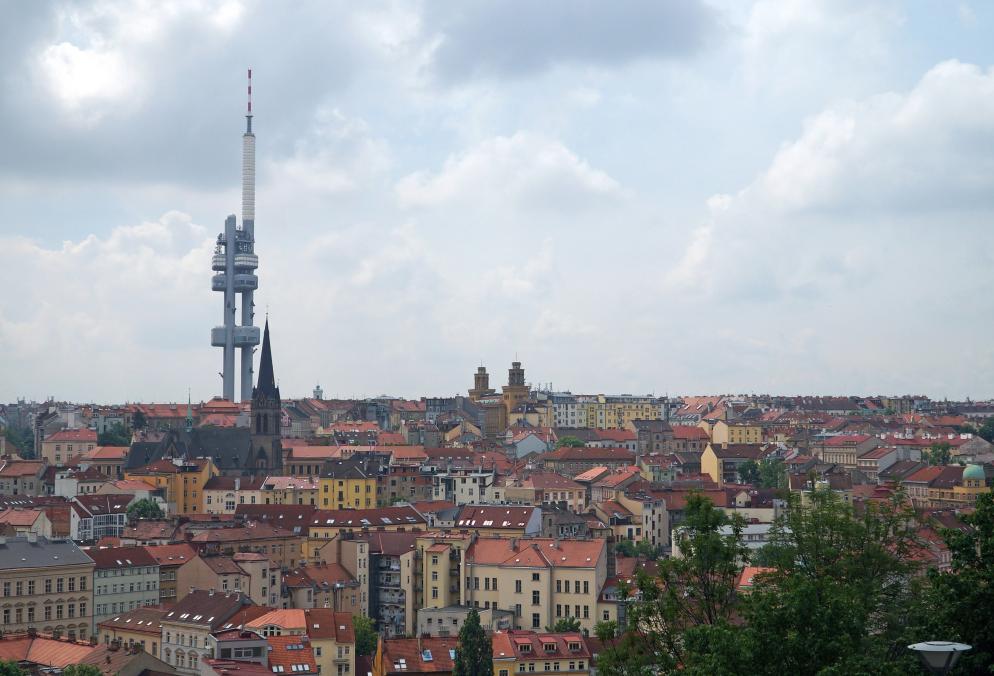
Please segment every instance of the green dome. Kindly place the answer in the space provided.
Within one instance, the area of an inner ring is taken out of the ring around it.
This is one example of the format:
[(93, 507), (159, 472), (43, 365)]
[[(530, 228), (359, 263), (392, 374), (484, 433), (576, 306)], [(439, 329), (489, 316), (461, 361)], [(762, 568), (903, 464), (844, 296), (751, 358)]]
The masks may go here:
[(983, 468), (980, 466), (975, 464), (971, 464), (966, 466), (962, 475), (964, 480), (969, 479), (985, 481), (985, 474)]

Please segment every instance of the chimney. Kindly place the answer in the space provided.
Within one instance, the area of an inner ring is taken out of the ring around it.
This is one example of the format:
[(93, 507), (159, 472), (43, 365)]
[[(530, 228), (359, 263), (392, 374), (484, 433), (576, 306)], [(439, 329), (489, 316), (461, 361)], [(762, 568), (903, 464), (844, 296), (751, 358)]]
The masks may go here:
[(240, 490), (240, 478), (236, 476), (235, 480), (234, 489), (236, 492)]
[(210, 588), (209, 591), (209, 596), (212, 597), (214, 596), (215, 590), (214, 588)]

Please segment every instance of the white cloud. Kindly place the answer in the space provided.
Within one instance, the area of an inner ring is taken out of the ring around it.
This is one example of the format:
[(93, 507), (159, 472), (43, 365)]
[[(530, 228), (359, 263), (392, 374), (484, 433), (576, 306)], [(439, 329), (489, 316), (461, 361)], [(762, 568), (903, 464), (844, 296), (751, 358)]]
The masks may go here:
[(509, 137), (500, 136), (487, 140), (460, 154), (449, 157), (440, 171), (436, 173), (421, 171), (410, 174), (397, 182), (396, 193), (400, 204), (405, 207), (430, 207), (455, 203), (493, 206), (514, 204), (527, 207), (576, 208), (605, 200), (613, 201), (622, 197), (624, 192), (618, 182), (605, 173), (592, 167), (560, 142), (532, 133), (520, 131)]

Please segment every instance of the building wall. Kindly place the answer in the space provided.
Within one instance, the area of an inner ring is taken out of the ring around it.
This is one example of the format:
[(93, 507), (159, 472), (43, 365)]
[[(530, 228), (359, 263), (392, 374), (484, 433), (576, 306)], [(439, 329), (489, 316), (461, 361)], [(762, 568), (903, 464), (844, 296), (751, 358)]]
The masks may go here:
[(181, 673), (192, 676), (199, 675), (201, 661), (207, 653), (208, 647), (209, 627), (205, 625), (191, 625), (162, 621), (161, 659)]
[(93, 564), (86, 565), (60, 566), (47, 566), (43, 568), (0, 568), (0, 619), (4, 632), (26, 632), (30, 627), (47, 634), (57, 631), (63, 636), (74, 636), (79, 639), (88, 640), (95, 629), (93, 618)]
[(376, 507), (376, 476), (357, 479), (321, 477), (321, 483), (320, 496), (322, 509), (333, 509), (366, 508)]
[(94, 574), (94, 621), (98, 623), (111, 618), (118, 614), (146, 606), (153, 606), (159, 604), (159, 592), (158, 587), (160, 574), (158, 565), (154, 566), (136, 566), (110, 570), (97, 570)]

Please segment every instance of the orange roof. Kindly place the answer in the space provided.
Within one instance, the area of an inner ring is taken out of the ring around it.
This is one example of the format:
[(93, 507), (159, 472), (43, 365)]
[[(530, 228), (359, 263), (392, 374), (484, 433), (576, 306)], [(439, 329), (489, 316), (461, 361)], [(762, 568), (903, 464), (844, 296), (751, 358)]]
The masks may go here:
[(595, 467), (575, 476), (574, 481), (588, 481), (592, 482), (595, 481), (605, 474), (611, 471), (607, 466), (598, 466), (600, 467)]
[(287, 630), (296, 629), (306, 630), (307, 626), (306, 616), (303, 609), (291, 609), (285, 610), (282, 609), (278, 610), (273, 610), (245, 624), (245, 627), (249, 629), (261, 629), (266, 626), (277, 626)]
[(288, 456), (288, 460), (318, 460), (336, 457), (340, 452), (338, 448), (333, 446), (301, 446), (292, 447)]
[(750, 589), (753, 585), (753, 579), (756, 575), (773, 572), (775, 569), (767, 567), (746, 566), (741, 573), (739, 579), (737, 587), (740, 589)]
[(88, 429), (66, 429), (54, 433), (45, 439), (45, 441), (64, 442), (76, 441), (81, 442), (97, 442), (97, 435), (96, 431)]
[[(458, 648), (458, 637), (453, 637), (437, 638), (403, 639), (386, 639), (382, 641), (383, 668), (385, 673), (412, 673), (453, 672), (453, 663), (452, 652)], [(429, 661), (424, 659), (430, 656)]]
[(515, 567), (567, 567), (580, 568), (595, 567), (599, 559), (604, 555), (606, 544), (604, 540), (557, 540), (549, 538), (479, 538), (467, 551), (466, 558), (474, 563)]
[(0, 642), (0, 660), (18, 662), (25, 661), (48, 667), (62, 668), (75, 663), (81, 662), (94, 648), (88, 644), (83, 644), (39, 635), (34, 638), (22, 634), (5, 636)]
[(590, 659), (591, 653), (583, 637), (578, 632), (548, 633), (549, 632), (538, 633), (527, 630), (512, 630), (504, 632), (495, 632), (492, 637), (492, 656), (494, 660), (530, 659)]
[(160, 566), (165, 565), (181, 565), (197, 556), (196, 552), (189, 544), (183, 543), (182, 544), (162, 545), (150, 545), (145, 547), (146, 551), (155, 559)]
[(97, 446), (84, 454), (83, 458), (89, 460), (122, 460), (126, 459), (130, 449), (130, 446)]
[(298, 674), (317, 674), (317, 665), (309, 638), (305, 635), (282, 635), (280, 636), (271, 636), (266, 639), (270, 647), (268, 655), (268, 663), (272, 673)]
[(708, 439), (708, 433), (702, 428), (694, 426), (674, 425), (671, 427), (675, 439), (682, 440), (699, 440), (704, 441)]

